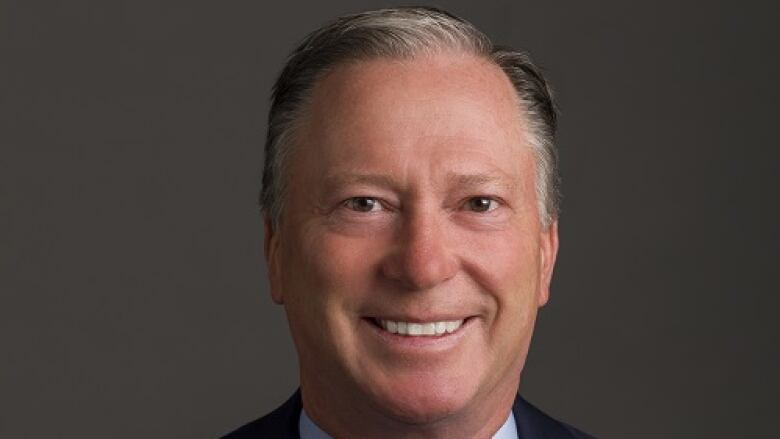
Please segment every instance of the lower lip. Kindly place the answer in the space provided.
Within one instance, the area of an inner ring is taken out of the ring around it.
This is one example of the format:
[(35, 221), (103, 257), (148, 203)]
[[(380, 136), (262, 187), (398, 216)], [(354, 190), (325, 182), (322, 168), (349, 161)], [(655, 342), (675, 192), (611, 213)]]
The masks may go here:
[(440, 351), (450, 349), (456, 346), (466, 335), (475, 323), (475, 318), (469, 316), (458, 329), (451, 333), (445, 333), (441, 335), (421, 336), (409, 336), (396, 334), (385, 330), (373, 323), (372, 319), (362, 318), (363, 325), (368, 326), (369, 331), (389, 347), (401, 350), (411, 350)]

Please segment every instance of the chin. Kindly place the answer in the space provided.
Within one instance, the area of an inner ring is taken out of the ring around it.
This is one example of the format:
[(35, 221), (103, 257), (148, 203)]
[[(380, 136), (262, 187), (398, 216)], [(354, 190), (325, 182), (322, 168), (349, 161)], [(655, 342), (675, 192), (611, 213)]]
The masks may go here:
[(448, 379), (436, 373), (424, 372), (425, 373), (410, 374), (395, 379), (388, 385), (373, 386), (369, 391), (371, 398), (379, 410), (385, 415), (397, 421), (412, 425), (433, 423), (457, 414), (467, 408), (475, 396), (477, 387), (474, 375), (464, 375), (452, 377)]

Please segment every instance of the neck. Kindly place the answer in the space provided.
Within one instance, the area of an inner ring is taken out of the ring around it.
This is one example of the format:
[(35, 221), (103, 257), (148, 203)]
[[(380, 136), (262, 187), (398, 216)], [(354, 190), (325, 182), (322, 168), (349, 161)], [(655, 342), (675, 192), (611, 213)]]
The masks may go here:
[(364, 399), (358, 401), (345, 396), (354, 393), (344, 391), (343, 386), (328, 386), (316, 379), (310, 381), (301, 376), (301, 389), (303, 404), (307, 414), (317, 426), (334, 438), (349, 437), (356, 437), (377, 439), (392, 438), (438, 438), (467, 437), (481, 439), (489, 439), (497, 432), (507, 419), (514, 401), (519, 383), (519, 376), (510, 383), (502, 383), (484, 394), (477, 394), (466, 407), (440, 418), (421, 421), (412, 421), (396, 417)]

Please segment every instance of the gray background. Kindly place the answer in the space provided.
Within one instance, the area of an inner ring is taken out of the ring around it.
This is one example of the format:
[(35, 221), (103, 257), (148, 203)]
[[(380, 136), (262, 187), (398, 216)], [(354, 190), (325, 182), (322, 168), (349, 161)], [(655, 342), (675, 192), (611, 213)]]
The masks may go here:
[[(256, 205), (269, 89), (288, 52), (303, 35), (335, 15), (392, 4), (378, 1), (291, 2), (270, 6), (258, 1), (0, 1), (0, 434), (4, 438), (44, 437), (117, 438), (160, 437), (213, 438), (277, 406), (296, 388), (296, 362), (283, 314), (267, 297), (260, 222)], [(524, 379), (523, 393), (542, 408), (603, 438), (717, 438), (772, 437), (779, 393), (777, 248), (778, 204), (778, 8), (770, 2), (615, 2), (488, 2), (442, 1), (437, 4), (473, 21), (499, 42), (528, 49), (547, 71), (559, 95), (562, 118), (560, 137), (565, 198), (561, 229), (562, 247), (550, 305), (543, 310)]]

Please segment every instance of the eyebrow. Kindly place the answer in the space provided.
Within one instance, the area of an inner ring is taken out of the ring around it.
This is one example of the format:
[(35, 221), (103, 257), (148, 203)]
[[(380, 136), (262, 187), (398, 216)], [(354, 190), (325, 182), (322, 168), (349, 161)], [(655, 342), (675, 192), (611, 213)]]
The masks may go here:
[[(495, 173), (486, 173), (468, 174), (450, 173), (446, 176), (447, 182), (449, 187), (459, 187), (472, 188), (492, 185), (507, 190), (515, 190), (516, 184), (511, 183), (504, 175)], [(354, 184), (364, 184), (388, 188), (397, 188), (398, 184), (392, 176), (383, 174), (332, 174), (325, 177), (324, 187), (329, 188), (339, 187)]]
[(496, 186), (506, 190), (512, 190), (517, 186), (508, 179), (504, 175), (495, 173), (463, 174), (451, 173), (446, 177), (450, 186), (465, 187), (479, 187), (489, 185)]
[(398, 186), (391, 176), (380, 174), (332, 174), (325, 177), (324, 186), (330, 188), (344, 186), (352, 184), (366, 184), (384, 187), (393, 187)]

